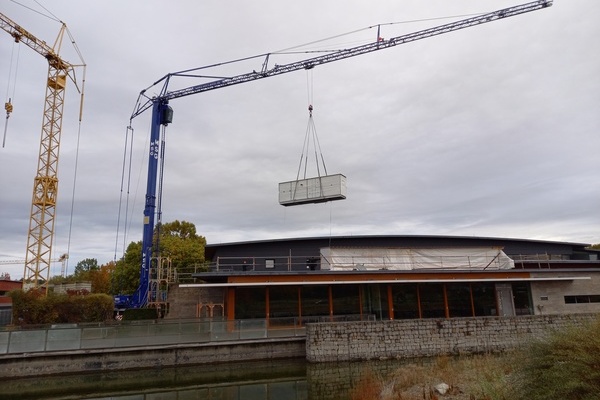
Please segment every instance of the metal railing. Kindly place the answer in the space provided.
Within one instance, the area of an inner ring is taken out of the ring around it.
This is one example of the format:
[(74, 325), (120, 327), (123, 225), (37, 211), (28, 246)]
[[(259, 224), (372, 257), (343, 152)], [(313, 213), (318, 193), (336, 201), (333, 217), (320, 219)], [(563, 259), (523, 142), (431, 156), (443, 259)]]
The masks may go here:
[(409, 270), (425, 266), (429, 268), (452, 269), (481, 269), (482, 265), (494, 269), (503, 263), (498, 254), (491, 254), (486, 256), (478, 255), (438, 255), (426, 256), (412, 255), (408, 257), (395, 257), (388, 254), (369, 254), (367, 255), (335, 255), (334, 257), (314, 256), (264, 256), (256, 257), (250, 256), (246, 257), (238, 256), (218, 256), (215, 262), (209, 264), (209, 271), (218, 272), (233, 272), (281, 270), (291, 271), (308, 270), (344, 270), (349, 271), (394, 269)]
[(274, 338), (305, 337), (305, 323), (309, 322), (375, 320), (373, 315), (342, 315), (340, 316), (325, 316), (235, 320), (230, 321), (214, 319), (210, 320), (150, 321), (131, 321), (112, 325), (98, 324), (62, 324), (39, 329), (0, 330), (0, 354), (6, 354), (82, 350), (187, 344)]

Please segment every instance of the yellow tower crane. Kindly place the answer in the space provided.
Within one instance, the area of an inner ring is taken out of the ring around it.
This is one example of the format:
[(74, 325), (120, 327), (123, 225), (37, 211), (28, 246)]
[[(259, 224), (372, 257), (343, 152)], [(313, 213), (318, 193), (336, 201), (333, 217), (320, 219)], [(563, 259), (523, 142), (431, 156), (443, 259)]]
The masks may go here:
[[(46, 282), (49, 278), (52, 248), (54, 232), (55, 212), (58, 189), (58, 167), (60, 140), (63, 117), (64, 100), (67, 78), (73, 81), (82, 97), (80, 105), (79, 116), (81, 121), (83, 98), (83, 83), (80, 91), (75, 74), (75, 68), (81, 67), (85, 70), (85, 63), (77, 64), (72, 64), (62, 59), (59, 55), (64, 35), (67, 30), (66, 26), (63, 22), (57, 38), (52, 48), (45, 42), (39, 39), (0, 12), (0, 27), (14, 38), (15, 42), (23, 43), (45, 58), (49, 64), (46, 89), (37, 172), (34, 180), (23, 281), (23, 289), (38, 288), (47, 288)], [(5, 107), (7, 113), (12, 111), (12, 106), (9, 102)]]

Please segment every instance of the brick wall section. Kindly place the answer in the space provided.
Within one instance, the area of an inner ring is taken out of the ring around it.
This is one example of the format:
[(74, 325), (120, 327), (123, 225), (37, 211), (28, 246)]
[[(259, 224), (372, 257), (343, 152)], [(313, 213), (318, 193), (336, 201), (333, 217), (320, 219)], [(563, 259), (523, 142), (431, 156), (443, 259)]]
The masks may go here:
[(356, 361), (361, 360), (454, 355), (494, 352), (500, 352), (517, 347), (531, 339), (543, 337), (552, 331), (572, 325), (583, 324), (597, 318), (599, 314), (574, 314), (572, 315), (551, 315), (508, 317), (493, 317), (436, 319), (324, 323), (308, 324), (306, 331), (306, 357), (309, 362)]

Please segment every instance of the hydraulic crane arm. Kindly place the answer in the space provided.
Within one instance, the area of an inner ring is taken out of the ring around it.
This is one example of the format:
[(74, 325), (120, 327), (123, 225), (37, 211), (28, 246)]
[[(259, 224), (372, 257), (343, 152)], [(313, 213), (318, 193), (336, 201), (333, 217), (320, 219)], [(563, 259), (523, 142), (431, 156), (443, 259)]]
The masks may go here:
[[(140, 93), (137, 103), (131, 118), (135, 118), (149, 108), (157, 101), (165, 101), (243, 83), (304, 69), (310, 69), (316, 66), (325, 64), (340, 60), (381, 50), (427, 38), (510, 17), (552, 6), (552, 0), (538, 0), (533, 2), (500, 10), (474, 17), (416, 32), (403, 35), (385, 40), (378, 40), (374, 42), (346, 49), (336, 50), (327, 54), (282, 65), (275, 65), (269, 69), (268, 64), (271, 53), (250, 58), (265, 58), (260, 71), (254, 71), (230, 77), (217, 78), (207, 82), (178, 90), (168, 91), (168, 85), (173, 77), (183, 76), (205, 78), (191, 73), (206, 68), (206, 67), (168, 74)], [(161, 83), (163, 84), (160, 94), (151, 98), (146, 95), (147, 90)]]
[[(115, 303), (119, 306), (139, 308), (154, 300), (148, 289), (154, 230), (154, 218), (156, 211), (156, 196), (159, 150), (161, 146), (160, 129), (172, 121), (172, 111), (168, 104), (170, 100), (274, 76), (299, 70), (308, 69), (321, 65), (419, 40), (510, 17), (552, 6), (552, 0), (538, 0), (532, 2), (500, 10), (451, 23), (385, 40), (377, 37), (374, 42), (346, 49), (330, 51), (326, 54), (281, 65), (269, 66), (270, 57), (276, 53), (269, 53), (254, 57), (250, 57), (238, 61), (246, 61), (252, 59), (265, 59), (259, 71), (254, 70), (249, 72), (227, 77), (203, 76), (199, 71), (209, 68), (232, 63), (225, 63), (167, 74), (149, 87), (140, 92), (131, 117), (133, 119), (152, 107), (152, 113), (147, 186), (142, 245), (142, 262), (140, 274), (140, 283), (134, 295), (130, 296), (116, 296)], [(169, 91), (169, 85), (174, 77), (198, 78), (210, 81), (181, 89)], [(149, 98), (148, 91), (162, 84), (158, 95)]]

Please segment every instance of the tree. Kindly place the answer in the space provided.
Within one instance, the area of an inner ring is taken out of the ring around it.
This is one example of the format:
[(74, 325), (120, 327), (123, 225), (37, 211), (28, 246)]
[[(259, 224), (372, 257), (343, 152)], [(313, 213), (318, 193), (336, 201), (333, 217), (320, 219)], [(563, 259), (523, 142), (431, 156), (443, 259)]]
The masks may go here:
[(142, 256), (142, 245), (141, 240), (137, 242), (131, 242), (128, 246), (123, 258), (117, 261), (113, 272), (111, 275), (110, 292), (113, 294), (129, 294), (135, 291), (139, 284), (139, 278)]
[[(196, 228), (194, 224), (189, 222), (176, 220), (172, 222), (157, 225), (154, 234), (159, 240), (160, 256), (171, 258), (171, 266), (176, 270), (178, 275), (191, 273), (197, 271), (206, 270), (204, 254), (206, 239), (196, 233)], [(131, 294), (138, 288), (142, 256), (142, 242), (131, 242), (128, 247), (122, 259), (117, 262), (111, 279), (111, 294)]]
[(98, 270), (99, 268), (97, 259), (93, 258), (86, 258), (86, 259), (79, 261), (76, 266), (74, 271), (74, 275), (77, 276), (85, 276), (87, 272)]
[(189, 274), (203, 269), (205, 259), (204, 254), (206, 240), (204, 237), (197, 235), (195, 225), (189, 222), (176, 220), (176, 221), (158, 226), (157, 229), (160, 233), (160, 244), (161, 256), (171, 258), (171, 266), (176, 270), (178, 274)]

